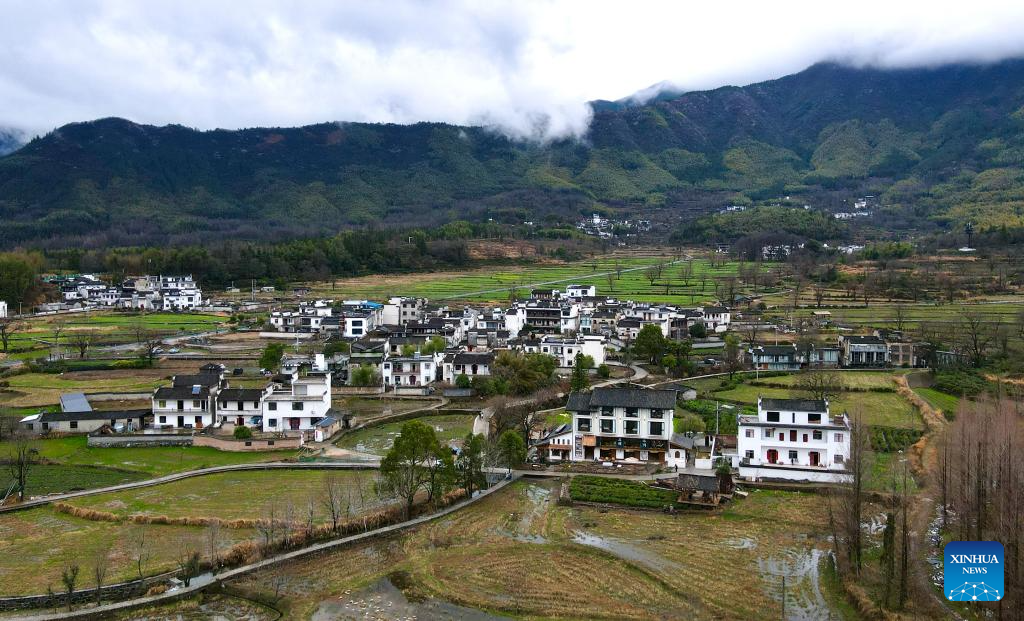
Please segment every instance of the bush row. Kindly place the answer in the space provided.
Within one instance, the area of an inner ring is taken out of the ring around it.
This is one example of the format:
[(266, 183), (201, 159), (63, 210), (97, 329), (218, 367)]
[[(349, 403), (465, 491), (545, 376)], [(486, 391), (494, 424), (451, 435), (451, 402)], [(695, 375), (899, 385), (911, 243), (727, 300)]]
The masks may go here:
[(577, 476), (572, 479), (570, 486), (570, 498), (575, 501), (618, 504), (624, 506), (660, 509), (670, 505), (675, 506), (678, 495), (672, 491), (653, 488), (640, 482), (591, 476)]
[(871, 445), (872, 449), (878, 452), (894, 452), (906, 449), (919, 440), (923, 433), (921, 430), (881, 426), (869, 426)]

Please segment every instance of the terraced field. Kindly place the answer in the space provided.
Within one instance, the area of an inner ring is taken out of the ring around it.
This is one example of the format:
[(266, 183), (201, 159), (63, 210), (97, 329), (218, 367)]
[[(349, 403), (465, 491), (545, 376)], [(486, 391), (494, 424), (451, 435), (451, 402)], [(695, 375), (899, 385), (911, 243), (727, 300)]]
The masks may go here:
[[(30, 469), (26, 485), (26, 495), (30, 497), (120, 484), (145, 479), (147, 475), (137, 471), (95, 466), (49, 464), (37, 464)], [(0, 495), (7, 491), (13, 481), (10, 470), (5, 467), (0, 473)]]
[[(652, 283), (646, 269), (655, 264), (672, 262), (676, 258), (666, 255), (658, 257), (606, 257), (569, 263), (535, 263), (502, 267), (492, 267), (466, 271), (392, 275), (377, 275), (339, 280), (332, 283), (312, 283), (313, 295), (336, 296), (338, 291), (344, 291), (347, 297), (382, 299), (395, 295), (426, 297), (435, 300), (468, 301), (507, 301), (511, 290), (517, 288), (520, 296), (526, 296), (531, 288), (563, 288), (570, 283), (597, 285), (599, 293), (641, 301), (654, 301), (690, 305), (716, 299), (714, 278), (737, 275), (738, 263), (729, 263), (712, 267), (706, 259), (693, 259), (691, 276), (684, 279), (682, 263), (667, 265), (659, 278)], [(615, 275), (610, 286), (607, 275), (610, 271)]]
[(344, 435), (335, 443), (341, 448), (380, 455), (384, 455), (390, 449), (404, 424), (413, 420), (418, 420), (434, 428), (437, 437), (443, 444), (455, 440), (460, 440), (472, 431), (474, 415), (457, 414), (451, 415), (442, 414), (421, 417), (364, 428)]
[(775, 618), (781, 615), (782, 579), (786, 580), (786, 609), (801, 618), (838, 619), (831, 596), (819, 575), (827, 549), (823, 500), (815, 495), (757, 491), (722, 513), (677, 515), (562, 507), (553, 502), (558, 483), (519, 482), (478, 504), (407, 533), (361, 545), (318, 558), (301, 560), (241, 579), (232, 585), (255, 595), (280, 588), (278, 605), (289, 619), (332, 618), (327, 612), (365, 600), (367, 592), (378, 593), (382, 578), (398, 587), (409, 601), (443, 601), (472, 609), (529, 618), (610, 619), (719, 618), (728, 619)]

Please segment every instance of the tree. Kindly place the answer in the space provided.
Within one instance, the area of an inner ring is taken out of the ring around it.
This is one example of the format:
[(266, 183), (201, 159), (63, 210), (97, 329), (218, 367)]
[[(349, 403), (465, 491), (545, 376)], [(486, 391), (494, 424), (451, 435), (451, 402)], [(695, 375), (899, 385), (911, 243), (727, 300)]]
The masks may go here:
[(730, 381), (734, 377), (735, 373), (742, 368), (742, 356), (739, 339), (735, 334), (727, 334), (724, 340), (723, 356), (726, 369), (729, 374)]
[(456, 461), (456, 468), (460, 478), (462, 486), (466, 491), (467, 497), (472, 497), (475, 489), (482, 489), (486, 484), (486, 479), (483, 470), (485, 441), (483, 435), (470, 433), (463, 440), (460, 452)]
[(895, 329), (902, 333), (906, 327), (907, 315), (907, 308), (902, 304), (898, 304), (894, 306), (894, 313), (893, 318)]
[(527, 450), (525, 442), (522, 435), (515, 431), (511, 430), (507, 430), (499, 437), (498, 444), (498, 449), (500, 462), (507, 467), (510, 474), (512, 470), (522, 464), (526, 458)]
[(23, 437), (16, 440), (9, 454), (7, 464), (10, 476), (17, 488), (19, 501), (24, 501), (27, 485), (27, 479), (31, 470), (38, 460), (39, 452)]
[(597, 374), (600, 378), (605, 379), (609, 378), (611, 374), (611, 370), (608, 364), (602, 364), (597, 367)]
[[(51, 329), (53, 334), (53, 340), (52, 347), (56, 349), (58, 352), (62, 352), (61, 338), (67, 327), (67, 323), (63, 319), (58, 317), (51, 325)], [(60, 357), (64, 357), (62, 353)]]
[(201, 556), (199, 552), (195, 550), (186, 541), (181, 541), (178, 547), (178, 556), (176, 560), (182, 581), (187, 588), (190, 584), (191, 579), (199, 575), (201, 566)]
[(109, 567), (109, 556), (111, 549), (111, 544), (108, 542), (98, 548), (93, 555), (93, 576), (96, 587), (95, 597), (97, 606), (101, 604), (102, 598), (102, 590), (104, 586)]
[(68, 611), (72, 611), (73, 598), (73, 594), (75, 590), (78, 577), (80, 571), (80, 567), (76, 562), (67, 560), (66, 561), (61, 573), (61, 581), (64, 587), (65, 592), (67, 595), (67, 607)]
[(583, 353), (577, 353), (575, 358), (570, 381), (570, 389), (573, 391), (581, 391), (586, 390), (589, 386), (589, 378), (587, 370), (584, 366)]
[(686, 412), (674, 419), (674, 432), (683, 434), (688, 433), (703, 433), (706, 429), (706, 423), (701, 417), (693, 413)]
[(444, 337), (434, 335), (430, 337), (426, 343), (421, 348), (421, 352), (425, 355), (429, 355), (437, 353), (443, 353), (447, 346), (447, 344)]
[(233, 435), (234, 439), (239, 440), (246, 440), (251, 439), (253, 435), (252, 431), (248, 426), (240, 425), (235, 427), (233, 431)]
[(690, 326), (688, 330), (689, 335), (693, 338), (706, 338), (707, 332), (706, 325), (702, 322), (698, 321)]
[(456, 377), (455, 384), (456, 387), (462, 389), (467, 389), (471, 387), (472, 383), (469, 377), (465, 374), (461, 374)]
[(666, 345), (666, 340), (661, 330), (657, 325), (649, 324), (642, 327), (633, 346), (634, 354), (638, 357), (648, 360), (653, 364), (659, 364), (664, 353)]
[(324, 493), (322, 498), (322, 502), (330, 519), (333, 532), (337, 534), (342, 516), (348, 513), (349, 507), (345, 502), (348, 499), (342, 493), (344, 488), (343, 484), (339, 479), (335, 472), (329, 472), (324, 480)]
[(846, 564), (855, 576), (859, 576), (863, 563), (863, 547), (862, 526), (865, 498), (864, 487), (870, 472), (870, 437), (868, 428), (857, 412), (850, 417), (850, 453), (845, 463), (847, 473), (850, 477), (850, 482), (844, 485), (839, 500), (838, 530), (844, 546)]
[(835, 398), (843, 388), (843, 379), (839, 373), (832, 371), (817, 370), (813, 371), (809, 370), (801, 372), (797, 377), (795, 384), (796, 388), (805, 393), (812, 399), (823, 401)]
[(80, 359), (84, 359), (89, 348), (91, 347), (95, 340), (96, 336), (95, 332), (87, 330), (70, 333), (69, 341), (72, 347), (78, 351), (79, 357)]
[(5, 353), (9, 351), (10, 342), (14, 335), (19, 332), (24, 328), (24, 324), (11, 317), (0, 318), (0, 345)]
[(380, 470), (382, 487), (405, 501), (405, 517), (411, 517), (415, 497), (418, 492), (427, 489), (434, 474), (431, 467), (433, 461), (439, 458), (441, 449), (433, 428), (420, 421), (413, 420), (404, 424), (392, 447), (381, 461)]
[(259, 360), (259, 364), (261, 368), (271, 370), (276, 370), (279, 366), (284, 353), (284, 345), (280, 343), (269, 343), (264, 349)]
[(35, 291), (38, 281), (37, 274), (42, 263), (42, 257), (38, 255), (32, 255), (20, 253), (0, 253), (0, 299), (8, 302), (10, 306), (9, 312), (12, 314), (24, 304), (31, 303), (35, 297)]
[(983, 365), (994, 337), (994, 329), (979, 312), (972, 310), (962, 314), (959, 326), (959, 332), (961, 348), (976, 369)]
[(504, 382), (508, 392), (518, 395), (529, 394), (552, 384), (557, 363), (553, 357), (542, 353), (532, 353), (522, 354), (521, 352), (503, 351), (496, 356), (493, 368), (494, 380)]
[(379, 383), (378, 376), (373, 366), (368, 364), (360, 364), (358, 367), (350, 371), (351, 375), (351, 384), (354, 386), (359, 386), (363, 387), (375, 385)]
[(145, 526), (135, 526), (128, 535), (128, 541), (132, 556), (133, 563), (135, 564), (139, 579), (144, 577), (145, 566), (151, 556), (147, 534), (148, 528)]

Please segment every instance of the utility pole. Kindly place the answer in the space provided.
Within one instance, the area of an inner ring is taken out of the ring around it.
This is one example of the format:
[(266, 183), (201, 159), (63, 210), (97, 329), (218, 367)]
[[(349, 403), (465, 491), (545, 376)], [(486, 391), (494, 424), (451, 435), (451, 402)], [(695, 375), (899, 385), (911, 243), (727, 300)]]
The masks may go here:
[(782, 602), (781, 600), (782, 608), (782, 617), (783, 621), (785, 621), (786, 617), (786, 577), (784, 573), (782, 576)]

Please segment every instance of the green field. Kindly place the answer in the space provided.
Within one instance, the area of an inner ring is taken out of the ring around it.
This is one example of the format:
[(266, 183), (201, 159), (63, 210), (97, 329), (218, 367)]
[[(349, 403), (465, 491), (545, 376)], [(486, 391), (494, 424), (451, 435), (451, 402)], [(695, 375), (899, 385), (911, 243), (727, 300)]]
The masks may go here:
[[(84, 434), (59, 438), (35, 439), (30, 443), (38, 450), (41, 458), (64, 465), (78, 465), (99, 466), (139, 472), (150, 478), (176, 472), (220, 465), (284, 460), (295, 455), (290, 451), (254, 452), (228, 452), (206, 447), (88, 448)], [(0, 442), (0, 458), (7, 456), (11, 449), (11, 442)]]
[[(1015, 323), (1024, 303), (1024, 298), (1014, 298), (1006, 295), (986, 300), (982, 303), (970, 302), (959, 302), (955, 304), (917, 303), (901, 303), (874, 301), (867, 307), (860, 305), (860, 301), (841, 301), (843, 305), (850, 304), (852, 308), (835, 308), (825, 305), (820, 309), (816, 308), (813, 300), (802, 300), (803, 307), (795, 310), (792, 316), (804, 319), (811, 319), (814, 310), (826, 310), (830, 312), (832, 323), (861, 327), (896, 328), (896, 306), (902, 306), (904, 315), (904, 330), (915, 329), (923, 322), (938, 324), (959, 324), (965, 312), (978, 313), (984, 320), (994, 323)], [(765, 298), (768, 305), (776, 304), (783, 308), (792, 304), (792, 298), (775, 296)], [(766, 316), (772, 316), (775, 312), (769, 311)]]
[(216, 473), (149, 487), (72, 499), (69, 504), (124, 516), (137, 513), (175, 517), (196, 516), (218, 517), (227, 520), (260, 517), (272, 503), (282, 515), (290, 511), (294, 520), (304, 519), (311, 500), (318, 523), (330, 518), (323, 503), (325, 483), (329, 476), (343, 485), (353, 514), (378, 506), (382, 503), (373, 490), (377, 475), (375, 471), (277, 470)]
[(460, 440), (472, 431), (474, 415), (464, 415), (439, 414), (368, 427), (344, 434), (335, 444), (341, 448), (380, 455), (384, 455), (391, 447), (395, 439), (399, 434), (403, 425), (413, 420), (422, 422), (430, 426), (434, 429), (438, 439), (444, 444), (454, 440)]
[(934, 408), (941, 410), (946, 416), (951, 418), (955, 416), (958, 410), (961, 399), (953, 395), (948, 394), (932, 388), (914, 388), (913, 391), (923, 398)]
[[(692, 305), (716, 299), (714, 278), (737, 275), (738, 263), (731, 262), (711, 267), (706, 259), (693, 259), (691, 277), (682, 279), (682, 263), (666, 265), (660, 278), (651, 283), (646, 272), (650, 266), (675, 260), (671, 255), (649, 257), (600, 258), (561, 264), (539, 263), (456, 272), (429, 273), (402, 275), (378, 275), (336, 281), (336, 288), (332, 289), (329, 283), (313, 283), (314, 295), (332, 296), (343, 290), (347, 297), (383, 299), (396, 295), (424, 297), (434, 300), (491, 301), (508, 301), (510, 289), (517, 288), (519, 297), (528, 297), (531, 288), (564, 289), (567, 284), (594, 284), (600, 294), (635, 300)], [(609, 271), (617, 274), (610, 286), (606, 275)]]
[[(896, 385), (894, 380), (892, 371), (838, 371), (836, 375), (844, 389), (858, 389), (862, 390), (879, 389), (895, 389)], [(772, 384), (782, 384), (788, 386), (794, 386), (800, 379), (798, 374), (763, 378), (759, 381)], [(754, 381), (752, 375), (747, 374), (745, 378), (749, 381)], [(901, 370), (895, 373), (902, 373)]]
[[(30, 469), (26, 487), (26, 497), (116, 485), (148, 478), (147, 474), (136, 471), (97, 466), (46, 464), (37, 464)], [(9, 470), (5, 467), (0, 473), (0, 496), (14, 483)], [(3, 453), (0, 453), (0, 460), (7, 456)]]
[[(852, 414), (856, 412), (861, 414), (867, 424), (897, 427), (922, 428), (923, 422), (919, 414), (911, 404), (898, 394), (885, 392), (843, 392), (839, 397), (830, 401), (830, 410), (834, 413), (848, 412)], [(742, 384), (732, 390), (713, 392), (714, 398), (745, 404), (756, 404), (758, 397), (775, 398), (792, 398), (800, 396), (790, 390), (782, 388), (771, 388)], [(770, 378), (774, 381), (781, 378)]]

